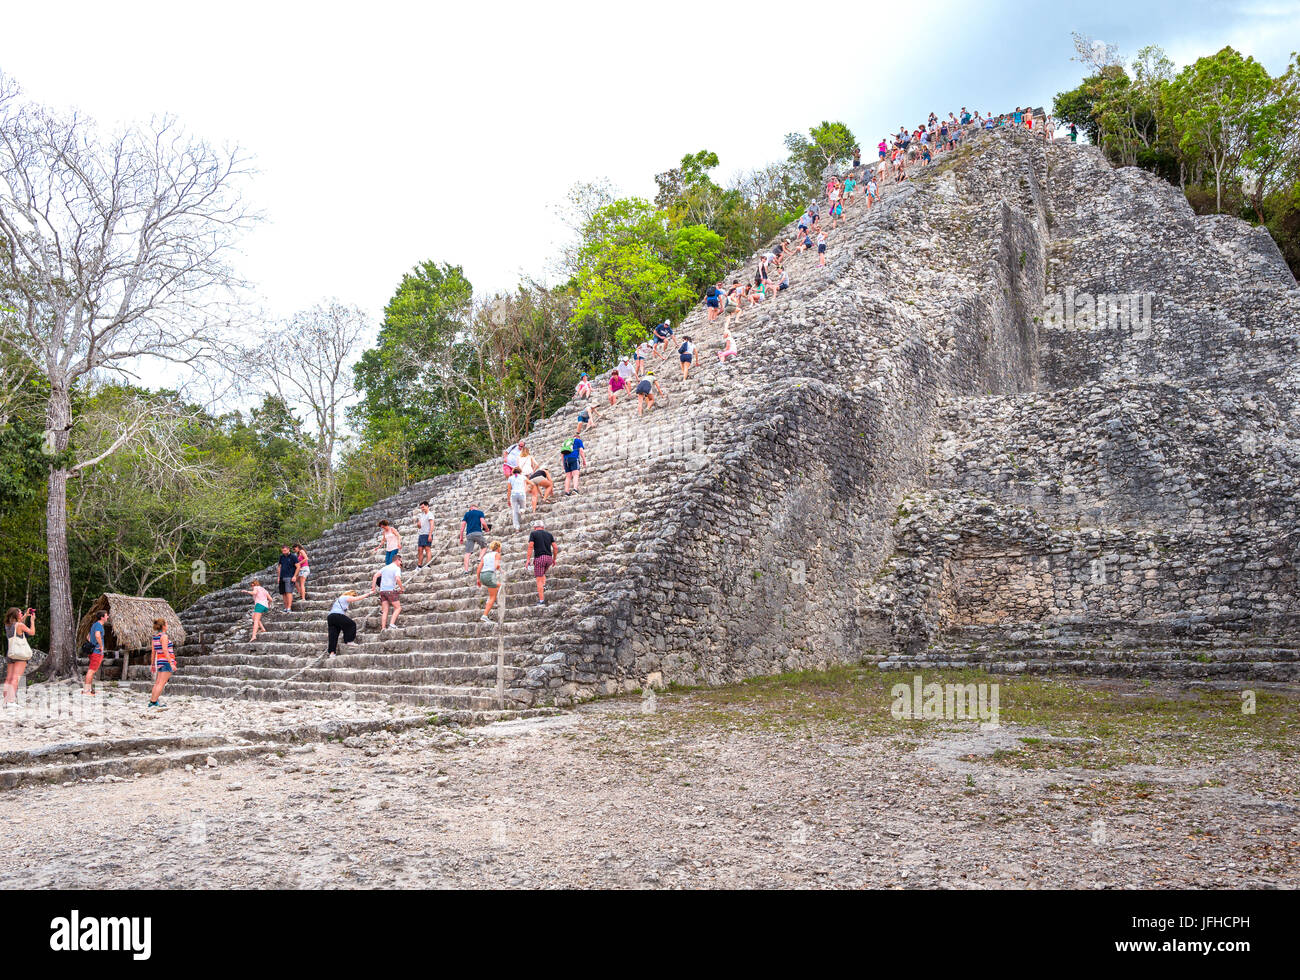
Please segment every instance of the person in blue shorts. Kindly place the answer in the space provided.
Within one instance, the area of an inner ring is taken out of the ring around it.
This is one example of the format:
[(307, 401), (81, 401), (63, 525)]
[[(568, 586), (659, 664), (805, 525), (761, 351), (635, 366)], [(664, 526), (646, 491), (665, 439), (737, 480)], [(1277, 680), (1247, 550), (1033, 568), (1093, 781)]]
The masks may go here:
[(422, 501), (419, 506), (419, 511), (416, 516), (418, 528), (417, 551), (417, 570), (421, 569), (431, 561), (432, 527), (432, 516), (429, 509), (429, 501)]
[(690, 336), (685, 336), (684, 341), (679, 348), (679, 354), (683, 380), (688, 378), (689, 370), (693, 362), (693, 358), (695, 351), (695, 347)]
[(375, 552), (384, 551), (384, 565), (391, 564), (396, 556), (400, 553), (401, 543), (401, 537), (397, 530), (386, 520), (380, 520), (377, 525), (381, 532), (381, 544), (374, 549)]
[(561, 449), (565, 484), (564, 489), (564, 496), (575, 494), (579, 491), (580, 470), (585, 464), (585, 448), (582, 438), (574, 437), (563, 444)]
[(666, 356), (665, 352), (667, 343), (671, 340), (674, 331), (669, 322), (666, 320), (656, 326), (652, 331), (656, 341), (654, 351), (661, 361)]

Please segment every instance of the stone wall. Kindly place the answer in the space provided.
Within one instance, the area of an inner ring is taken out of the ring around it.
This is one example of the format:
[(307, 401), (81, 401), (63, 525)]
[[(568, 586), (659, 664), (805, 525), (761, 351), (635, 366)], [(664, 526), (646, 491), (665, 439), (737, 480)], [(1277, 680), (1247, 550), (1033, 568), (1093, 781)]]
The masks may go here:
[[(1046, 205), (1051, 231), (1040, 334), (1043, 371), (1036, 392), (949, 398), (940, 415), (925, 489), (908, 498), (896, 535), (897, 546), (870, 603), (887, 622), (898, 663), (954, 658), (953, 637), (1006, 647), (1009, 660), (1030, 637), (1116, 645), (1205, 643), (1269, 647), (1261, 673), (1274, 677), (1279, 642), (1293, 671), (1300, 606), (1296, 501), (1300, 482), (1300, 426), (1295, 397), (1300, 292), (1268, 235), (1233, 218), (1195, 216), (1178, 190), (1139, 170), (1112, 170), (1093, 148), (1049, 146)], [(1112, 318), (1096, 311), (1127, 303), (1151, 314)]]

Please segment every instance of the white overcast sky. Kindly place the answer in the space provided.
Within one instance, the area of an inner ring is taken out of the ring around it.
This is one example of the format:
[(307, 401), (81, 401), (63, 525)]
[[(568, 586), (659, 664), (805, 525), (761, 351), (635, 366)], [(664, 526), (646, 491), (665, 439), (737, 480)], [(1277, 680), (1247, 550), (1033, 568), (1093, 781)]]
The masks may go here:
[(1179, 64), (1229, 42), (1279, 73), (1300, 40), (1300, 3), (1109, 0), (1049, 4), (904, 1), (899, 3), (710, 2), (609, 3), (547, 2), (298, 3), (66, 2), (6, 4), (0, 23), (0, 65), (38, 102), (79, 108), (106, 124), (170, 111), (205, 139), (245, 147), (259, 171), (248, 197), (268, 218), (244, 243), (243, 269), (268, 313), (281, 317), (328, 297), (358, 305), (377, 320), (403, 271), (425, 258), (462, 264), (478, 291), (511, 287), (521, 274), (543, 274), (549, 251), (565, 234), (553, 211), (576, 180), (609, 177), (623, 192), (652, 195), (654, 174), (702, 147), (720, 154), (719, 179), (781, 157), (783, 135), (827, 119), (843, 119), (866, 147), (902, 123), (914, 124), (929, 112), (1050, 104), (1053, 93), (1078, 83), (1081, 67), (1070, 61), (1072, 28), (1115, 43), (1130, 57), (1143, 43), (1160, 43)]

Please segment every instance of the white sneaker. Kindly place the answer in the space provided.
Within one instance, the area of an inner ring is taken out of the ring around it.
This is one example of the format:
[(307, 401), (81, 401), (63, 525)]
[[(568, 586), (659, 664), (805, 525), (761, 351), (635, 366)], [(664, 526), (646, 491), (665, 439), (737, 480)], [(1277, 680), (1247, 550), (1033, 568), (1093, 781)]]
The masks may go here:
[(485, 614), (480, 617), (480, 622), (491, 624), (491, 619)]

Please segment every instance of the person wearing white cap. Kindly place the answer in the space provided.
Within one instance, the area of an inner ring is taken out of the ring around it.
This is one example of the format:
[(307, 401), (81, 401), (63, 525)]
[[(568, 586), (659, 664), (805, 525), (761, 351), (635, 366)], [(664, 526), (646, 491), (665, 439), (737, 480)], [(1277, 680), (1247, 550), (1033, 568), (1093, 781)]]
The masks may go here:
[(670, 342), (674, 332), (668, 320), (654, 327), (652, 332), (656, 342), (653, 350), (660, 360), (664, 359), (667, 345)]
[(617, 366), (617, 371), (622, 378), (627, 386), (631, 387), (632, 382), (635, 375), (635, 369), (630, 357), (625, 355), (621, 357)]

